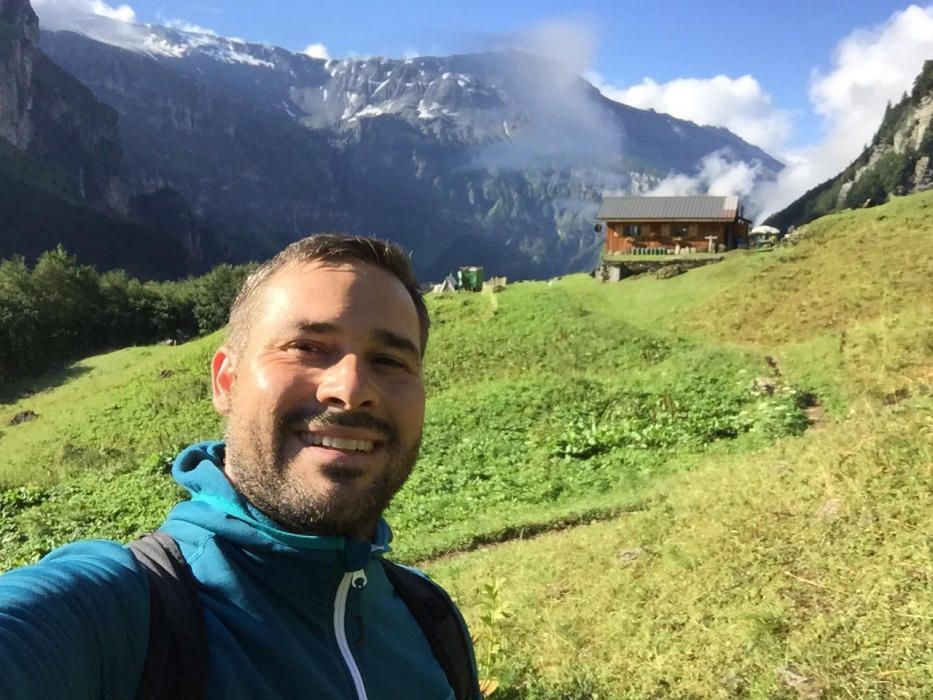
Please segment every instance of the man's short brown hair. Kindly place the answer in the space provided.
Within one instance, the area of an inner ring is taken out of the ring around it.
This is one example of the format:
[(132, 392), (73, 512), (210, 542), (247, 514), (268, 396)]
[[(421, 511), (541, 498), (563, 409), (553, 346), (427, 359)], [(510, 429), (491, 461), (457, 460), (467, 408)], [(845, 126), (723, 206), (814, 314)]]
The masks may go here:
[(397, 245), (377, 238), (339, 234), (316, 234), (292, 243), (249, 275), (240, 289), (230, 309), (228, 328), (228, 342), (235, 351), (241, 352), (245, 346), (252, 326), (256, 304), (263, 287), (276, 272), (289, 265), (318, 261), (339, 262), (360, 262), (376, 266), (393, 274), (405, 287), (412, 299), (419, 319), (420, 331), (420, 349), (423, 357), (426, 348), (430, 322), (427, 308), (419, 288), (408, 254)]

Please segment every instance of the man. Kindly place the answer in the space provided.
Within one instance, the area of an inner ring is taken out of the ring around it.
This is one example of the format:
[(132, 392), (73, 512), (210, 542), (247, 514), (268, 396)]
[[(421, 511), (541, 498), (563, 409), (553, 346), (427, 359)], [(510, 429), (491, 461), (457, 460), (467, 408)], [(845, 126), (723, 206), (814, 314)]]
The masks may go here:
[[(321, 235), (296, 242), (251, 274), (231, 308), (228, 342), (214, 354), (211, 370), (214, 408), (227, 419), (226, 442), (195, 444), (177, 457), (172, 475), (192, 496), (174, 508), (161, 528), (177, 542), (194, 575), (208, 639), (207, 698), (453, 698), (452, 689), (421, 626), (391, 584), (380, 561), (392, 535), (380, 515), (413, 469), (420, 443), (425, 401), (422, 367), (430, 320), (406, 255), (394, 245), (367, 238)], [(128, 549), (111, 542), (83, 542), (62, 547), (38, 564), (0, 576), (0, 695), (4, 698), (135, 698), (149, 651), (150, 593), (146, 574)]]

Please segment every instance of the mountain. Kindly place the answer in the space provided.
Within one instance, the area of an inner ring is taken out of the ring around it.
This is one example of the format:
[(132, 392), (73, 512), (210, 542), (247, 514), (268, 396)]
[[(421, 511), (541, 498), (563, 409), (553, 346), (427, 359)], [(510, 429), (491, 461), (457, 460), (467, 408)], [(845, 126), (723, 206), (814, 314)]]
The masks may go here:
[(933, 184), (933, 168), (930, 163), (933, 152), (933, 60), (927, 60), (915, 81), (911, 93), (906, 95), (895, 105), (888, 104), (883, 120), (871, 143), (852, 164), (835, 177), (810, 190), (783, 210), (769, 217), (764, 223), (784, 229), (804, 224), (823, 215), (843, 209), (877, 205), (885, 202), (893, 195), (902, 195), (930, 188)]
[(220, 250), (202, 223), (194, 219), (186, 202), (167, 188), (133, 192), (122, 177), (123, 161), (116, 111), (96, 98), (87, 87), (47, 57), (38, 47), (39, 21), (27, 0), (0, 0), (0, 258), (20, 254), (30, 261), (60, 243), (84, 262), (92, 262), (104, 269), (120, 267), (142, 277), (173, 277), (202, 270), (218, 258)]
[(128, 25), (93, 16), (79, 32), (42, 32), (42, 50), (118, 112), (124, 177), (132, 191), (146, 192), (163, 186), (176, 190), (240, 258), (260, 256), (313, 231), (334, 230), (383, 235), (411, 249), (420, 275), (437, 278), (458, 264), (485, 264), (496, 273), (537, 278), (591, 265), (600, 244), (592, 219), (604, 189), (646, 190), (672, 172), (694, 174), (702, 159), (713, 152), (730, 161), (758, 162), (763, 177), (773, 177), (782, 164), (729, 132), (614, 103), (583, 80), (545, 59), (515, 52), (505, 52), (398, 60), (373, 58), (325, 61), (279, 48), (155, 26)]

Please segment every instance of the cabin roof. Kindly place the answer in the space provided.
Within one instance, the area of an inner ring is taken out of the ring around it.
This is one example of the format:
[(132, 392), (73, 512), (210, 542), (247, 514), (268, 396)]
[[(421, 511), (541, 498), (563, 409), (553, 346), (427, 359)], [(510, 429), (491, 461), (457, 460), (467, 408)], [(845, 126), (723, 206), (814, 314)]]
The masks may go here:
[(721, 220), (734, 221), (740, 213), (737, 196), (723, 196), (696, 195), (692, 196), (605, 196), (595, 219), (606, 221), (686, 220), (690, 221), (703, 220)]

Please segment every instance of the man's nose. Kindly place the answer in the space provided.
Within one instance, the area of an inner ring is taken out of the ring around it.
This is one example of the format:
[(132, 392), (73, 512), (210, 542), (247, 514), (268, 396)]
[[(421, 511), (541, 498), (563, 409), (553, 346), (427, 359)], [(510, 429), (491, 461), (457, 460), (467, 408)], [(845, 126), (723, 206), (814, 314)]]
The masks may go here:
[(317, 389), (317, 399), (321, 404), (346, 410), (376, 406), (378, 400), (378, 394), (364, 363), (356, 354), (346, 354), (323, 371)]

